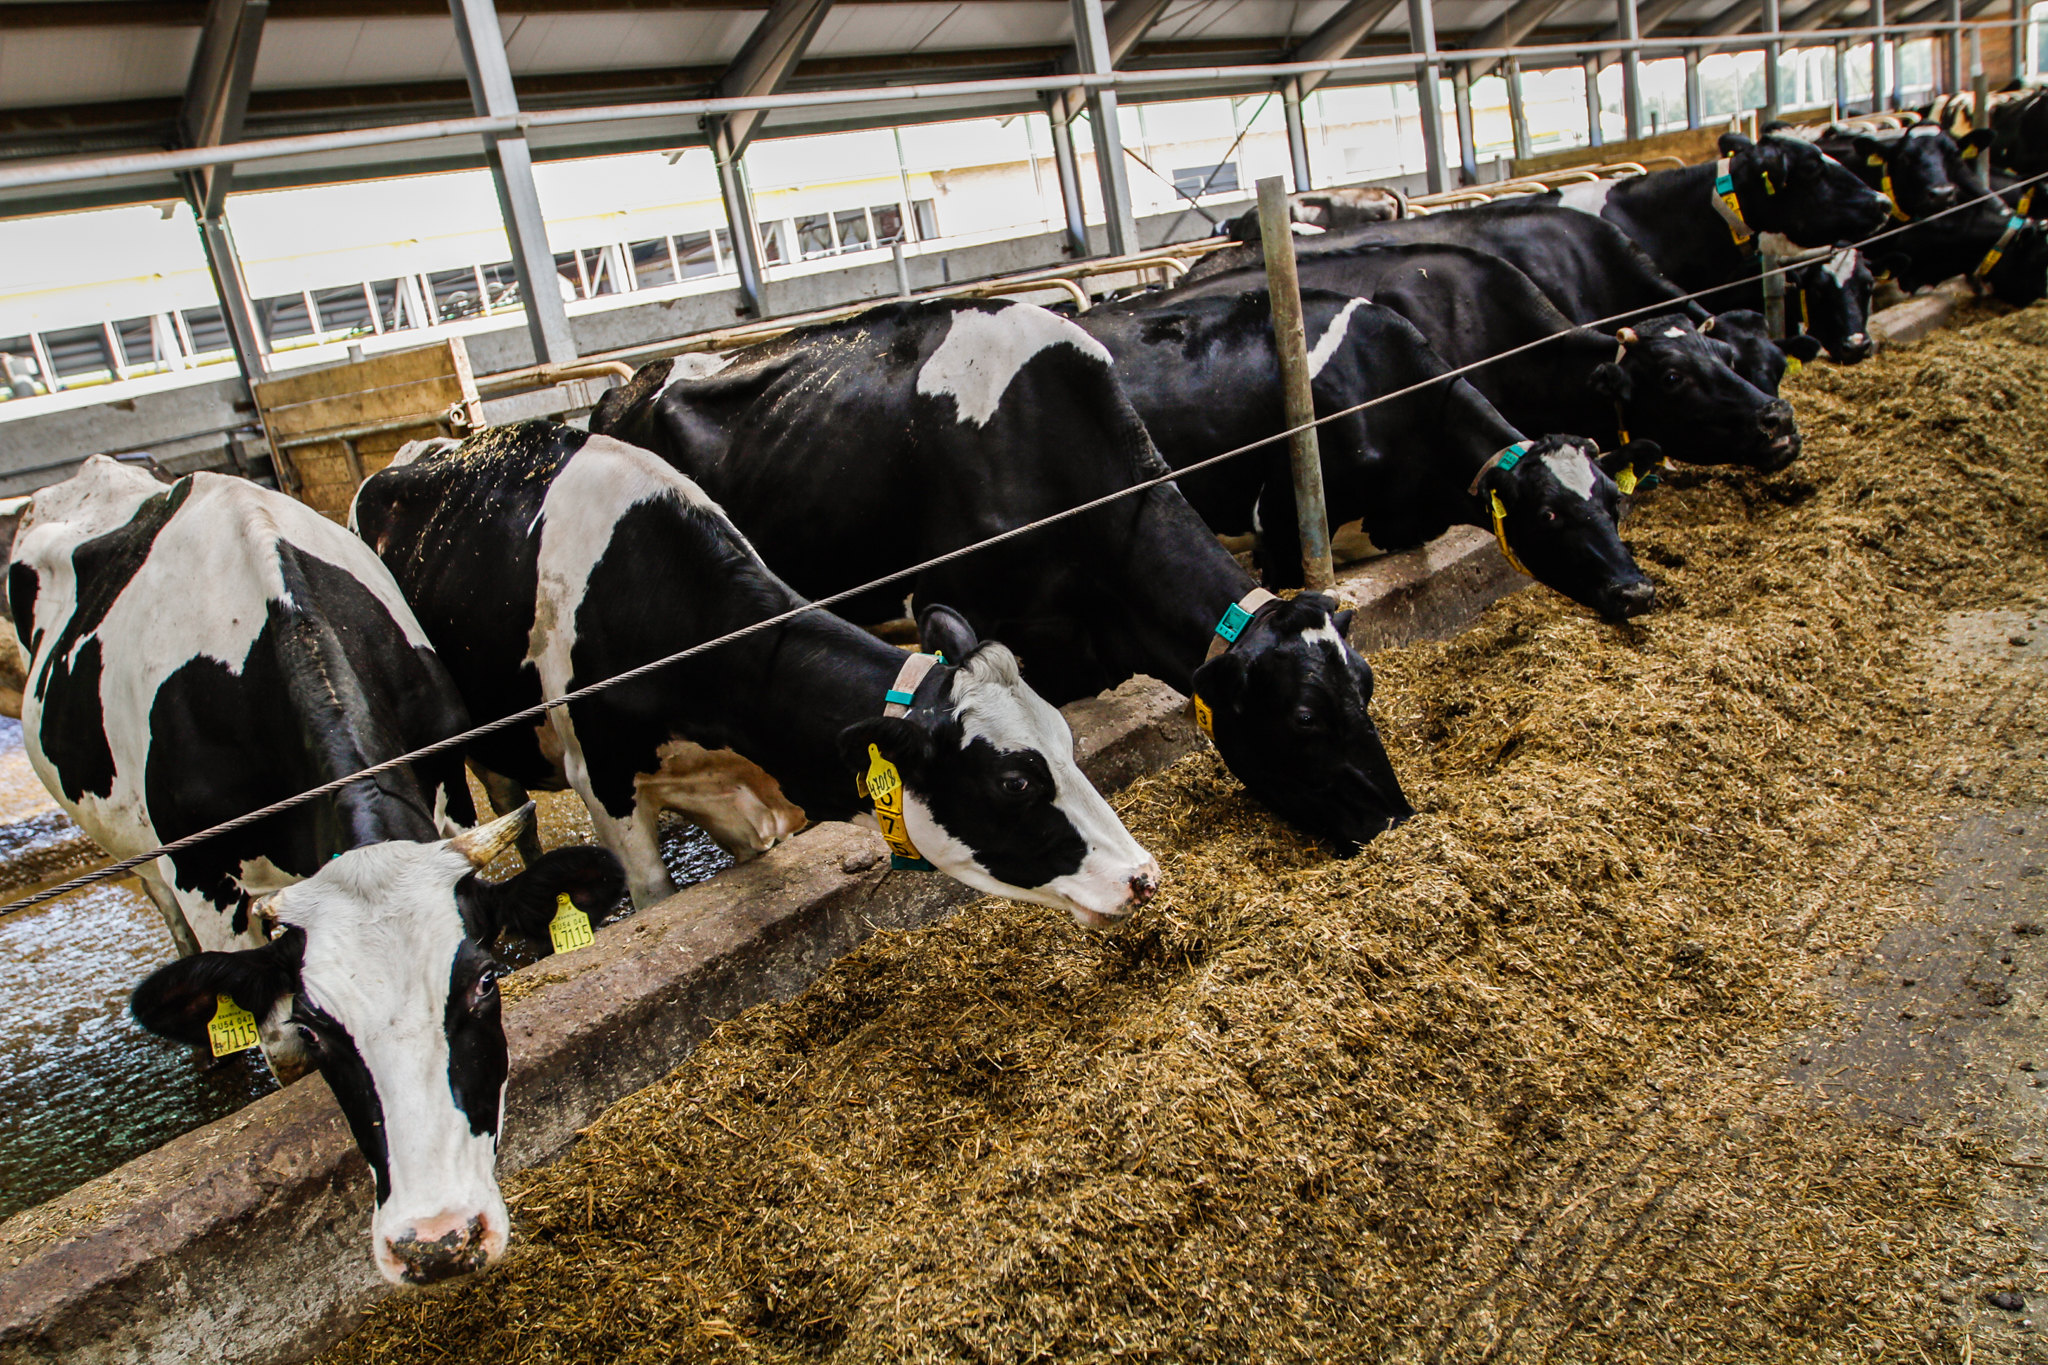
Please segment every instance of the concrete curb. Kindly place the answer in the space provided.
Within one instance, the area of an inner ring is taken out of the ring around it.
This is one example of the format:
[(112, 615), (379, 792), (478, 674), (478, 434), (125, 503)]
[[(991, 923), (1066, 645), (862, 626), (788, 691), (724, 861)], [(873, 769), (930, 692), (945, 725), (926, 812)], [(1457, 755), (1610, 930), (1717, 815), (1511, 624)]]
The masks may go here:
[(1867, 324), (1869, 333), (1879, 348), (1913, 344), (1948, 325), (1957, 307), (1978, 296), (1965, 278), (1957, 277), (1872, 315)]
[[(302, 1360), (337, 1340), (385, 1291), (367, 1257), (368, 1173), (324, 1084), (296, 1084), (0, 1225), (0, 1361), (128, 1362), (165, 1359), (263, 1363)], [(874, 932), (932, 924), (976, 894), (941, 877), (889, 873), (874, 835), (846, 824), (823, 824), (756, 861), (734, 868), (602, 933), (590, 949), (523, 969), (508, 982), (506, 1016), (512, 1070), (501, 1177), (560, 1155), (607, 1106), (669, 1073), (720, 1022), (760, 1002), (790, 997)], [(1493, 601), (1529, 582), (1510, 570), (1487, 534), (1464, 527), (1420, 550), (1371, 562), (1341, 576), (1338, 593), (1359, 608), (1351, 638), (1365, 651), (1457, 633)], [(1177, 692), (1143, 677), (1066, 709), (1084, 769), (1107, 792), (1163, 768), (1201, 744)]]

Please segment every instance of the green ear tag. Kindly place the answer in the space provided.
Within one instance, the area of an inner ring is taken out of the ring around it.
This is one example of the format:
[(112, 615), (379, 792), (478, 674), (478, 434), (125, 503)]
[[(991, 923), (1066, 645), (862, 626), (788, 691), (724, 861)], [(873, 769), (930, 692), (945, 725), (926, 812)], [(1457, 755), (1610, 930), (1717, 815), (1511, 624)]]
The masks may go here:
[(258, 1047), (259, 1033), (256, 1017), (238, 1005), (228, 994), (218, 994), (216, 1011), (208, 1025), (208, 1037), (213, 1056), (217, 1058)]
[(594, 932), (588, 915), (575, 905), (569, 893), (559, 893), (557, 913), (549, 924), (549, 934), (554, 953), (560, 954), (587, 947), (594, 941)]

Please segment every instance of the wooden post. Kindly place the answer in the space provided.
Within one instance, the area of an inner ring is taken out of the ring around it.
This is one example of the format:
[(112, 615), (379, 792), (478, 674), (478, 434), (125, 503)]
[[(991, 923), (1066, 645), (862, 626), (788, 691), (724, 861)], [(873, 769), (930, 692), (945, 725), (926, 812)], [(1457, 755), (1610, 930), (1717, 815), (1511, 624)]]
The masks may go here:
[(1760, 250), (1758, 256), (1764, 304), (1764, 315), (1768, 334), (1775, 339), (1786, 338), (1785, 275), (1776, 269), (1780, 263), (1780, 259), (1768, 250)]
[[(1282, 380), (1285, 418), (1289, 427), (1302, 427), (1315, 417), (1287, 192), (1283, 176), (1258, 180), (1258, 208), (1277, 352)], [(1312, 591), (1328, 591), (1335, 585), (1317, 432), (1312, 426), (1289, 437), (1292, 475), (1301, 546), (1305, 586)]]

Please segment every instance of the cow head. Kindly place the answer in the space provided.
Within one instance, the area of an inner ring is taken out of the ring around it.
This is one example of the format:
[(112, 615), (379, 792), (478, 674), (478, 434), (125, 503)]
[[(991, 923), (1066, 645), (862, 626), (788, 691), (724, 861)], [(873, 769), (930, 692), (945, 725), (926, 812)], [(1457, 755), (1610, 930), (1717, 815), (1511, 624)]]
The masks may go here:
[(1769, 134), (1754, 142), (1741, 134), (1726, 133), (1719, 140), (1720, 153), (1730, 160), (1729, 174), (1739, 198), (1744, 219), (1752, 231), (1780, 233), (1806, 248), (1853, 241), (1876, 231), (1890, 218), (1890, 201), (1864, 184), (1856, 174), (1805, 140), (1791, 135)]
[(1700, 324), (1700, 333), (1725, 347), (1730, 366), (1736, 373), (1767, 396), (1776, 396), (1793, 359), (1805, 364), (1815, 359), (1823, 349), (1818, 338), (1802, 334), (1773, 339), (1762, 314), (1753, 310), (1732, 310), (1712, 317)]
[(1855, 134), (1851, 139), (1851, 152), (1866, 168), (1881, 169), (1890, 180), (1892, 196), (1906, 218), (1922, 218), (1955, 205), (1961, 189), (1950, 176), (1951, 162), (1959, 158), (1959, 148), (1937, 123), (1923, 122), (1901, 133), (1878, 135)]
[(1160, 882), (1160, 866), (1136, 841), (1076, 764), (1071, 731), (1061, 713), (1024, 683), (1012, 652), (996, 642), (980, 643), (964, 618), (941, 605), (923, 607), (918, 618), (921, 645), (948, 661), (925, 675), (906, 714), (859, 720), (840, 735), (843, 756), (858, 778), (871, 767), (870, 745), (899, 772), (904, 789), (904, 824), (919, 853), (942, 873), (982, 891), (1067, 911), (1084, 927), (1101, 928), (1150, 900)]
[(493, 1174), (508, 1068), (497, 981), (501, 967), (483, 948), (512, 900), (554, 903), (556, 891), (572, 894), (586, 910), (608, 908), (624, 885), (616, 864), (607, 854), (597, 886), (590, 881), (590, 850), (560, 850), (505, 884), (489, 887), (474, 875), (509, 847), (533, 816), (531, 804), (514, 814), (443, 842), (382, 842), (339, 853), (311, 878), (288, 887), (263, 904), (276, 935), (261, 948), (196, 954), (161, 967), (133, 990), (130, 1010), (145, 1029), (202, 1046), (221, 994), (255, 1015), (273, 1052), (300, 1049), (322, 1071), (374, 1176), (373, 1259), (392, 1283), (424, 1284), (480, 1269), (504, 1252), (510, 1223)]
[(1595, 392), (1616, 403), (1622, 426), (1631, 436), (1656, 442), (1671, 458), (1698, 463), (1731, 463), (1775, 471), (1798, 457), (1801, 439), (1789, 404), (1761, 390), (1734, 370), (1735, 350), (1700, 333), (1691, 319), (1681, 314), (1665, 314), (1616, 332), (1616, 359), (1595, 367), (1588, 381)]
[(2048, 225), (2040, 221), (2027, 221), (2009, 243), (1997, 262), (1984, 279), (1996, 299), (2023, 308), (2048, 294)]
[(1870, 357), (1876, 347), (1867, 329), (1875, 277), (1863, 252), (1856, 248), (1839, 248), (1824, 258), (1804, 264), (1787, 273), (1786, 304), (1789, 324), (1796, 320), (1807, 335), (1815, 339), (1835, 362), (1852, 365)]
[[(1618, 535), (1621, 491), (1600, 461), (1593, 441), (1555, 434), (1529, 444), (1526, 453), (1510, 464), (1499, 456), (1482, 471), (1475, 485), (1481, 523), (1490, 523), (1531, 576), (1612, 621), (1638, 616), (1655, 608), (1655, 591)], [(1661, 457), (1653, 444), (1638, 441), (1627, 453), (1643, 473)], [(1502, 515), (1494, 522), (1493, 498), (1500, 500)]]
[(1289, 822), (1350, 852), (1413, 814), (1369, 712), (1374, 682), (1371, 668), (1345, 639), (1353, 616), (1319, 593), (1261, 605), (1230, 648), (1204, 663), (1194, 674), (1193, 691), (1212, 716), (1212, 737), (1225, 763), (1253, 795)]

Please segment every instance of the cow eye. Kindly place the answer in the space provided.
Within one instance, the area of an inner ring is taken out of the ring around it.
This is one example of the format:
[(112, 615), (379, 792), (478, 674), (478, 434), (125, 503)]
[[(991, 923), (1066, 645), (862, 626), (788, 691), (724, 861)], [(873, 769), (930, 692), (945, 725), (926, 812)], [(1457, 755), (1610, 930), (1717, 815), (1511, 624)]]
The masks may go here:
[(1666, 388), (1675, 390), (1683, 385), (1685, 379), (1676, 369), (1667, 369), (1661, 377), (1661, 382)]
[(1029, 775), (1021, 772), (1009, 772), (1002, 776), (999, 783), (1001, 791), (1005, 796), (1013, 798), (1022, 798), (1031, 794), (1034, 784)]
[(1555, 522), (1558, 518), (1557, 512), (1553, 509), (1544, 509), (1544, 517), (1547, 522)]
[(1319, 727), (1320, 721), (1319, 714), (1311, 707), (1300, 707), (1295, 712), (1293, 718), (1294, 727), (1300, 730), (1313, 730)]

